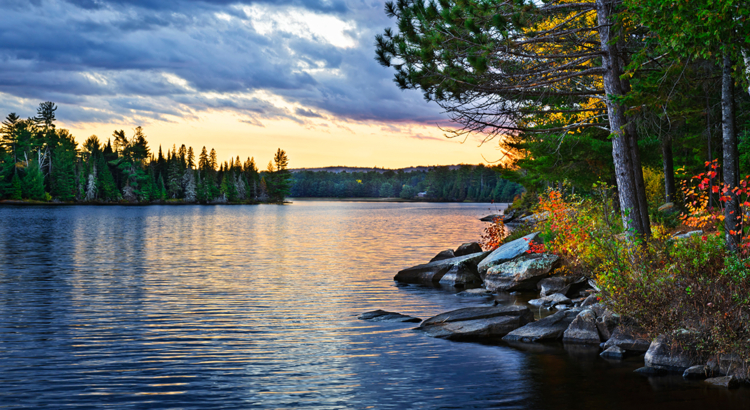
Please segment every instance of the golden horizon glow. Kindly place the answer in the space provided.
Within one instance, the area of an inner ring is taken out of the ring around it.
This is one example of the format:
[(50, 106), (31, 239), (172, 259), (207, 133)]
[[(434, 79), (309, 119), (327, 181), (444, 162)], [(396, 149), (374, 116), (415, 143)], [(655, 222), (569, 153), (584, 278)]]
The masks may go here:
[(105, 123), (70, 123), (60, 122), (59, 126), (70, 130), (80, 145), (91, 135), (97, 135), (104, 144), (115, 130), (124, 129), (127, 136), (131, 136), (135, 127), (139, 125), (143, 126), (151, 151), (157, 154), (160, 144), (165, 155), (175, 144), (178, 148), (182, 144), (193, 148), (197, 157), (204, 145), (208, 150), (215, 149), (221, 162), (240, 156), (242, 161), (253, 156), (259, 169), (265, 169), (266, 165), (278, 148), (285, 150), (290, 158), (290, 168), (313, 168), (333, 166), (400, 168), (415, 166), (425, 166), (487, 163), (498, 159), (502, 156), (494, 140), (479, 147), (479, 139), (471, 137), (464, 142), (446, 138), (437, 125), (431, 126), (412, 123), (355, 122), (330, 118), (312, 119), (303, 124), (289, 120), (264, 120), (262, 125), (244, 122), (240, 115), (227, 111), (215, 111), (199, 114), (193, 119), (175, 117), (165, 121), (145, 121), (141, 124)]

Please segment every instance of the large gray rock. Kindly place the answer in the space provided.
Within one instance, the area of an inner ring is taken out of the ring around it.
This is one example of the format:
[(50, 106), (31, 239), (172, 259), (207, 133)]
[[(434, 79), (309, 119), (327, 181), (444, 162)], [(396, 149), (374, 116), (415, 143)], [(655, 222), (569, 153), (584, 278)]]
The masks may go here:
[(476, 269), (476, 265), (487, 256), (488, 252), (482, 252), (448, 259), (440, 260), (408, 268), (398, 272), (393, 279), (400, 282), (408, 283), (437, 284), (445, 274), (455, 266), (462, 266), (468, 269)]
[(734, 353), (727, 354), (723, 354), (713, 357), (708, 361), (707, 365), (711, 370), (712, 372), (729, 376), (733, 376), (740, 380), (747, 382), (750, 382), (750, 365), (744, 362), (740, 356)]
[(453, 258), (457, 256), (452, 249), (448, 249), (440, 252), (434, 257), (429, 261), (431, 262), (448, 259)]
[(556, 293), (566, 294), (570, 287), (570, 280), (565, 277), (550, 277), (542, 279), (539, 283), (538, 281), (537, 287), (540, 291), (540, 296), (543, 297)]
[(393, 312), (389, 312), (381, 310), (374, 311), (366, 312), (358, 316), (358, 319), (376, 322), (412, 322), (416, 323), (421, 322), (421, 319)]
[(526, 306), (500, 305), (498, 306), (466, 308), (450, 311), (425, 320), (418, 328), (433, 337), (455, 340), (490, 339), (500, 338), (513, 330), (533, 321), (533, 314)]
[(645, 355), (644, 360), (646, 366), (673, 372), (683, 372), (688, 368), (697, 364), (696, 360), (691, 357), (690, 353), (681, 348), (672, 346), (666, 335), (659, 335), (655, 340), (651, 342), (650, 346)]
[(512, 261), (493, 266), (487, 270), (484, 279), (486, 288), (492, 290), (503, 290), (507, 291), (518, 290), (529, 290), (537, 288), (537, 283), (546, 277), (550, 272), (558, 267), (560, 263), (560, 259), (558, 256), (549, 254), (530, 254), (520, 257)]
[(458, 288), (465, 287), (468, 285), (479, 285), (483, 282), (473, 266), (467, 266), (462, 264), (451, 266), (450, 268), (442, 277), (438, 282), (442, 285), (454, 286)]
[(475, 242), (465, 243), (461, 245), (455, 250), (454, 255), (457, 256), (462, 256), (477, 253), (483, 252), (481, 245)]
[(564, 295), (559, 293), (555, 294), (536, 299), (529, 300), (527, 303), (534, 306), (549, 307), (553, 307), (559, 305), (569, 305), (573, 302)]
[(481, 278), (484, 279), (486, 272), (492, 267), (514, 259), (526, 253), (529, 249), (529, 242), (538, 240), (539, 231), (523, 237), (505, 244), (494, 250), (483, 260), (479, 264), (477, 268)]
[[(600, 313), (597, 313), (596, 324), (601, 340), (608, 341), (611, 337), (615, 329), (619, 326), (620, 322), (620, 316), (607, 309)], [(597, 304), (595, 305), (602, 306)]]
[(645, 353), (649, 348), (651, 343), (647, 336), (642, 332), (625, 325), (620, 325), (613, 331), (611, 336), (604, 345), (605, 350), (606, 349), (612, 346), (616, 346), (627, 351), (634, 352)]
[(502, 340), (509, 342), (539, 342), (560, 340), (567, 329), (581, 310), (576, 308), (558, 312), (552, 315), (528, 324), (509, 333)]
[(592, 344), (598, 345), (601, 342), (598, 330), (596, 324), (596, 316), (592, 310), (588, 309), (583, 309), (576, 317), (565, 331), (563, 337), (563, 343)]

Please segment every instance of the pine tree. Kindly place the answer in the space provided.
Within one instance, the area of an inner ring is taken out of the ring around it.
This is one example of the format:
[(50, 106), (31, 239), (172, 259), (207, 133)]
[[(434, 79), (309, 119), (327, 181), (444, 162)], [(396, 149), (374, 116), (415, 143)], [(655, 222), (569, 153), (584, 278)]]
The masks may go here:
[(10, 199), (17, 200), (21, 200), (23, 195), (22, 184), (21, 180), (16, 172), (14, 174), (11, 181), (11, 186)]
[(30, 161), (26, 169), (26, 175), (22, 178), (21, 183), (22, 195), (24, 198), (36, 200), (46, 200), (46, 194), (44, 188), (44, 177), (42, 172), (39, 168), (38, 163), (34, 161)]

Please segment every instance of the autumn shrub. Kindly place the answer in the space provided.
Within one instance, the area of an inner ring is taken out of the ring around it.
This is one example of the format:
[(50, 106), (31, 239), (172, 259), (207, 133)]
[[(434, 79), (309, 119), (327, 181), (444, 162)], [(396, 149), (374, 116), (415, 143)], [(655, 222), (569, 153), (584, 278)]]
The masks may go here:
[(503, 243), (505, 242), (509, 232), (503, 221), (502, 217), (494, 219), (484, 230), (484, 231), (479, 242), (483, 250), (487, 251), (496, 249)]

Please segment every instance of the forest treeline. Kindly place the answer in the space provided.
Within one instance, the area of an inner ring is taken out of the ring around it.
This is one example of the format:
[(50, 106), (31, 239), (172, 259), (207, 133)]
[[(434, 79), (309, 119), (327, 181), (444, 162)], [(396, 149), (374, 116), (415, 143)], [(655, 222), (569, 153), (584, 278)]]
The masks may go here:
[(347, 172), (301, 171), (293, 173), (293, 183), (290, 196), (297, 197), (344, 198), (386, 198), (399, 197), (405, 199), (418, 198), (431, 201), (510, 202), (523, 191), (523, 187), (516, 183), (503, 179), (496, 169), (482, 165), (462, 165), (455, 169), (445, 166), (407, 172), (400, 170), (357, 172)]
[(236, 203), (281, 202), (291, 189), (291, 175), (288, 169), (288, 156), (279, 148), (264, 172), (259, 170), (252, 156), (243, 161), (238, 157), (220, 163), (215, 149), (208, 151), (204, 145), (199, 154), (190, 147), (175, 145), (163, 153), (161, 145), (155, 153), (149, 147), (143, 128), (139, 126), (134, 129), (132, 136), (127, 136), (124, 130), (118, 130), (105, 142), (94, 136), (87, 138), (80, 146), (68, 130), (56, 127), (56, 105), (50, 101), (39, 104), (36, 116), (23, 119), (13, 112), (6, 117), (0, 130), (0, 199), (75, 202), (112, 203), (122, 202), (135, 203), (170, 202), (193, 203)]
[(658, 170), (663, 174), (664, 202), (676, 201), (678, 181), (703, 170), (705, 162), (718, 159), (730, 194), (724, 214), (729, 226), (729, 247), (738, 246), (739, 199), (730, 193), (739, 186), (739, 174), (750, 174), (750, 81), (750, 10), (745, 3), (728, 0), (700, 0), (685, 2), (666, 0), (542, 0), (399, 0), (386, 2), (385, 12), (396, 24), (376, 37), (376, 61), (394, 70), (394, 81), (400, 88), (420, 90), (427, 100), (438, 103), (456, 124), (455, 136), (478, 134), (487, 141), (498, 138), (506, 175), (533, 192), (567, 181), (583, 193), (598, 181), (617, 187), (617, 200), (626, 231), (646, 235), (650, 233), (647, 172)]

